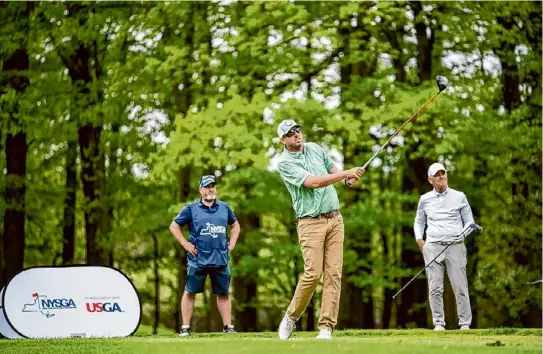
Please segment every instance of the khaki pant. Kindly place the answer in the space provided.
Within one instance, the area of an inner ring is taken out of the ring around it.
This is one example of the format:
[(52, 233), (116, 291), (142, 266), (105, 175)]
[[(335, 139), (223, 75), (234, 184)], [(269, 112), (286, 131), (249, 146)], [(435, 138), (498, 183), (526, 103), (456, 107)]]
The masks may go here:
[(322, 275), (324, 275), (320, 315), (318, 323), (319, 329), (326, 328), (333, 329), (337, 323), (341, 288), (341, 283), (343, 260), (344, 225), (342, 216), (339, 215), (329, 219), (302, 219), (298, 221), (297, 228), (299, 240), (304, 261), (304, 272), (298, 283), (292, 300), (286, 312), (293, 320), (297, 321), (306, 309), (319, 282)]

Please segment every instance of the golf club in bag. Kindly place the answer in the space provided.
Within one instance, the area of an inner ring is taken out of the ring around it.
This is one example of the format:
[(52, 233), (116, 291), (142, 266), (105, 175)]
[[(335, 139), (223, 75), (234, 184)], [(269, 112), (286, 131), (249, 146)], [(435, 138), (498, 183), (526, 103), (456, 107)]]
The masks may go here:
[[(457, 242), (451, 242), (437, 255), (421, 270), (406, 284), (394, 295), (391, 297), (394, 299), (405, 289), (429, 266), (443, 253), (453, 244)], [(482, 227), (476, 224), (467, 224), (464, 228), (455, 238), (464, 239), (470, 234), (474, 231), (482, 231)]]
[(422, 110), (438, 96), (446, 87), (447, 89), (448, 81), (445, 77), (441, 76), (436, 76), (436, 80), (438, 88), (438, 92), (419, 108), (400, 128), (391, 136), (380, 148), (362, 167), (362, 168), (366, 169), (371, 162), (390, 142), (409, 122), (417, 116), (419, 115)]

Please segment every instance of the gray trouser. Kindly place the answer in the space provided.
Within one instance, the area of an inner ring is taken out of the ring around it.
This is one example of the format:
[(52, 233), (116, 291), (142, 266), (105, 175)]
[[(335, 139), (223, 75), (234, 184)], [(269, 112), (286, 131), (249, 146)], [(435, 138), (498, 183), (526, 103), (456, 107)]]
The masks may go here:
[[(456, 300), (459, 321), (459, 326), (471, 325), (472, 317), (470, 301), (468, 291), (468, 285), (466, 273), (467, 255), (466, 246), (462, 243), (452, 245), (444, 252), (426, 269), (429, 285), (430, 306), (432, 311), (433, 322), (434, 326), (440, 325), (445, 327), (445, 321), (443, 301), (445, 266)], [(447, 246), (437, 243), (430, 243), (426, 242), (422, 250), (426, 266), (430, 262)]]

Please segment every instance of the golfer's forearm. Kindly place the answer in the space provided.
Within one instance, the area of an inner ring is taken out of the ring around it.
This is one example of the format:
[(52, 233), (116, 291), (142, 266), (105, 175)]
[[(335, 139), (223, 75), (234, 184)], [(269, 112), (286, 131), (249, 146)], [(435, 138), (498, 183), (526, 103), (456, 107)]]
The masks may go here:
[(181, 229), (177, 223), (173, 222), (170, 225), (169, 229), (173, 235), (182, 247), (185, 247), (185, 245), (187, 242), (187, 241), (183, 235)]
[(414, 225), (414, 230), (415, 238), (416, 240), (423, 239), (424, 231), (424, 225), (421, 223), (417, 221), (416, 221)]
[(236, 221), (231, 227), (230, 243), (232, 244), (236, 244), (240, 233), (240, 226), (239, 222)]
[(418, 203), (417, 211), (416, 214), (414, 222), (414, 232), (416, 240), (423, 239), (424, 232), (427, 220), (425, 211), (424, 206), (424, 202), (421, 198)]
[(466, 203), (461, 209), (461, 217), (464, 225), (474, 224), (475, 222), (473, 216), (472, 211), (469, 205), (469, 204)]
[[(341, 172), (338, 167), (334, 165), (328, 172), (330, 173), (328, 174), (333, 174), (339, 172)], [(347, 181), (348, 180), (347, 178), (343, 178), (343, 179), (339, 181), (344, 185), (348, 186)]]
[(308, 176), (304, 182), (304, 186), (310, 188), (322, 188), (340, 181), (345, 179), (346, 175), (344, 171), (338, 172), (322, 176), (316, 176), (312, 175)]
[(415, 238), (416, 240), (423, 239), (424, 232), (426, 224), (426, 216), (424, 210), (419, 208), (416, 215), (414, 223), (414, 230)]

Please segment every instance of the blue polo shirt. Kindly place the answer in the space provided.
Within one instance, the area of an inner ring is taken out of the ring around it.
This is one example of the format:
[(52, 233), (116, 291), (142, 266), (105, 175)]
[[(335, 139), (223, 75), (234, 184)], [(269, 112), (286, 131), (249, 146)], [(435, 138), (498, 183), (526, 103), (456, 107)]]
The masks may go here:
[(189, 266), (197, 266), (207, 268), (219, 267), (228, 265), (228, 241), (227, 228), (238, 220), (227, 203), (217, 200), (213, 203), (211, 207), (207, 206), (200, 200), (185, 205), (174, 220), (180, 226), (188, 225), (190, 235), (189, 240), (198, 249), (196, 258), (189, 253), (187, 254)]

